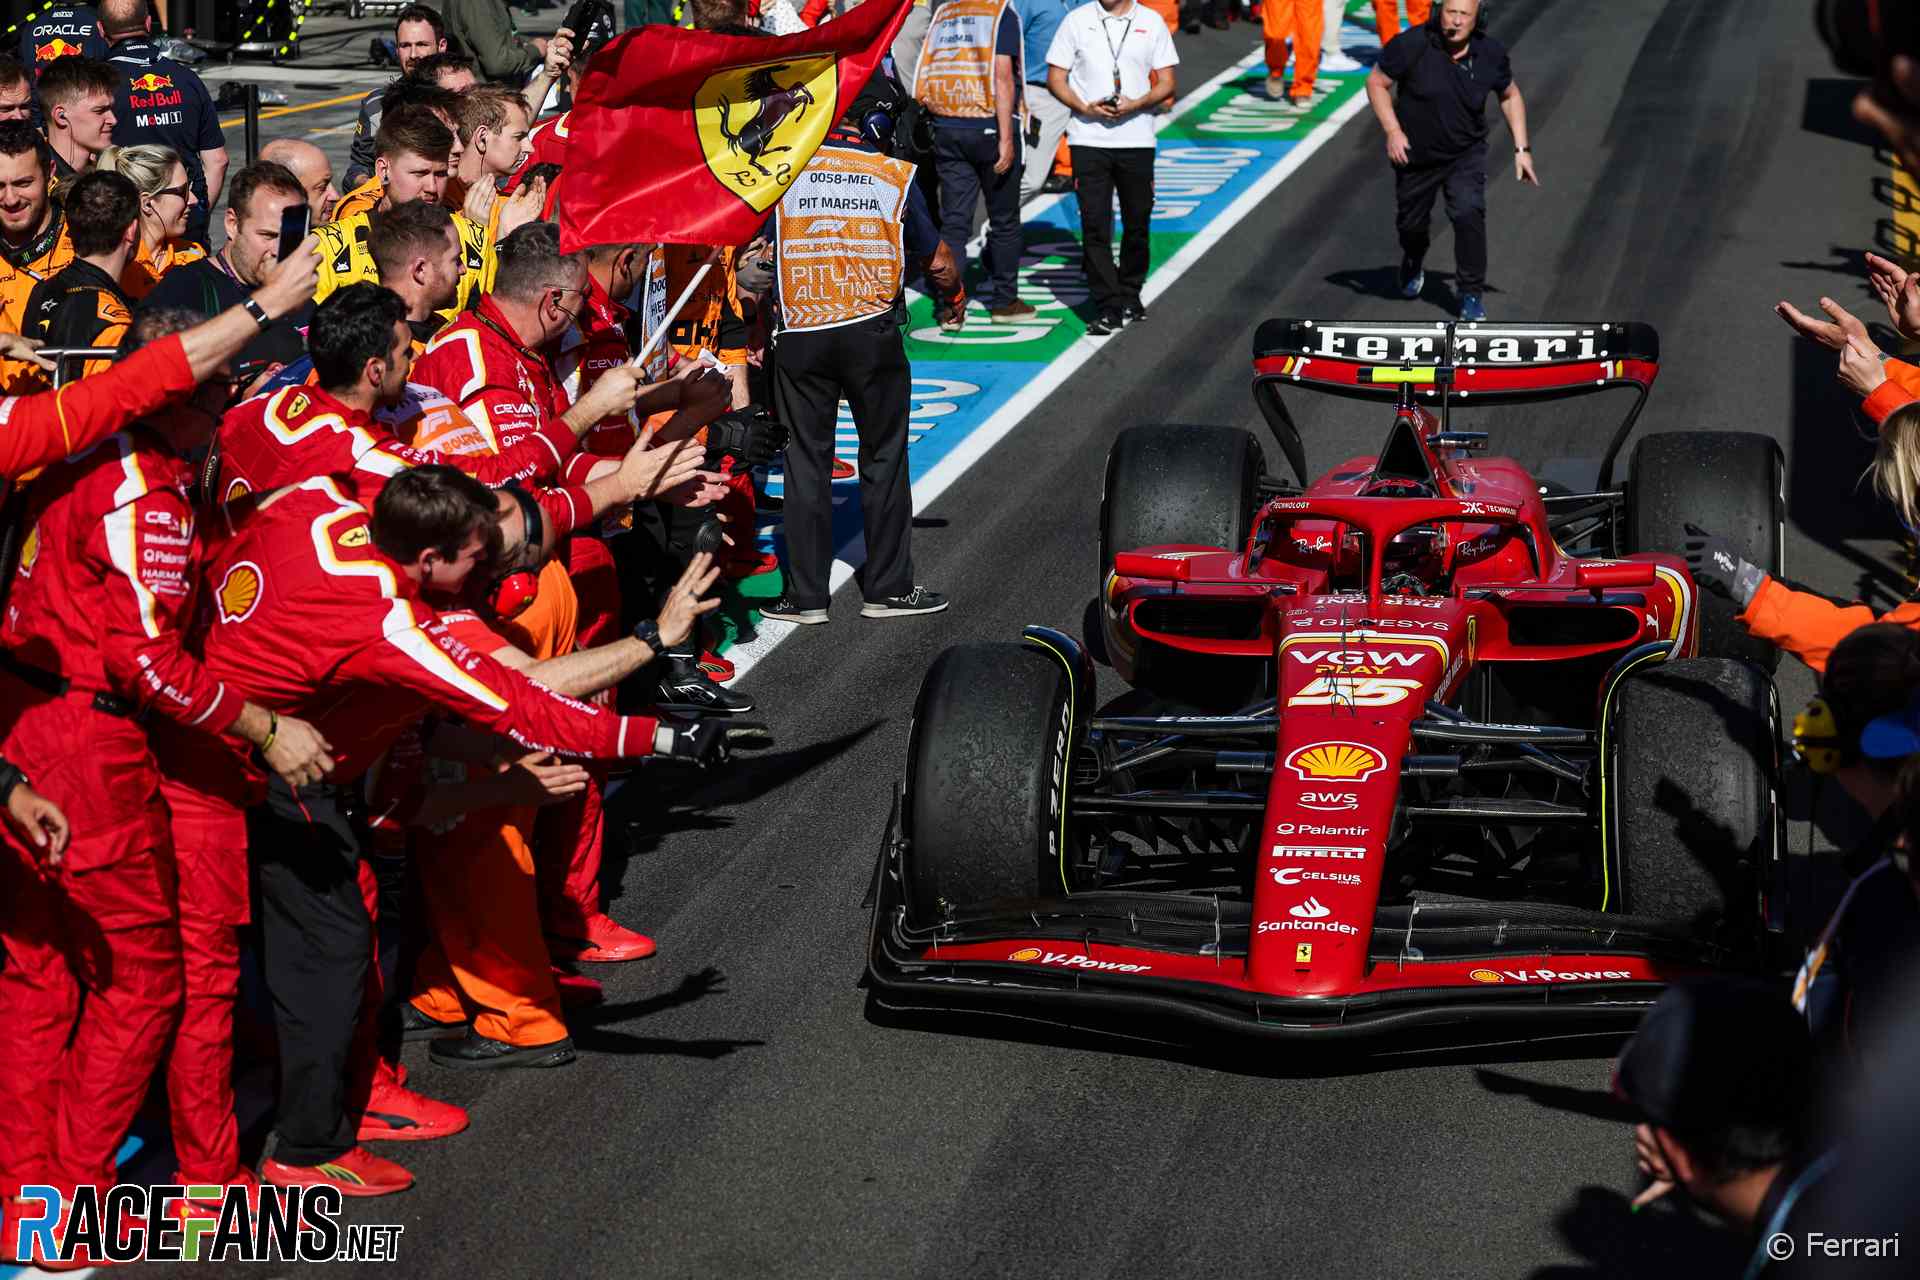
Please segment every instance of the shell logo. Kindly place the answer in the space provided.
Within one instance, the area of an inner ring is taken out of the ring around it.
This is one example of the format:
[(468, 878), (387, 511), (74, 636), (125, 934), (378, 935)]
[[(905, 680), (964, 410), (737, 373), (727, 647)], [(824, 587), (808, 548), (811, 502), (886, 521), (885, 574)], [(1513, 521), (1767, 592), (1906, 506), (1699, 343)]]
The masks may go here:
[(1489, 984), (1498, 984), (1504, 981), (1502, 975), (1496, 971), (1484, 968), (1478, 968), (1470, 971), (1468, 975), (1469, 979), (1475, 982)]
[(1283, 762), (1303, 780), (1363, 780), (1386, 768), (1386, 760), (1380, 752), (1363, 744), (1336, 741), (1315, 743), (1296, 749)]
[(221, 620), (230, 624), (244, 621), (256, 607), (261, 593), (262, 577), (258, 566), (250, 561), (241, 561), (230, 568), (222, 578), (216, 593)]
[(1040, 959), (1043, 953), (1040, 949), (1029, 947), (1014, 952), (1009, 958), (1016, 961), (1032, 961)]
[(38, 549), (38, 529), (37, 524), (27, 533), (21, 549), (18, 570), (21, 577), (30, 578), (36, 561)]

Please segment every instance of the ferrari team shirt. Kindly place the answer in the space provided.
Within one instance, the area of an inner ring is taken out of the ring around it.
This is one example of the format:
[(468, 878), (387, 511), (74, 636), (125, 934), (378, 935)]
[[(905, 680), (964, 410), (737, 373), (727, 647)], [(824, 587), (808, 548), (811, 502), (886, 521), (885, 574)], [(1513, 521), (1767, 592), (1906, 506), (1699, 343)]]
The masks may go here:
[[(1071, 11), (1061, 22), (1047, 53), (1047, 64), (1067, 70), (1068, 83), (1076, 95), (1091, 104), (1108, 98), (1117, 92), (1124, 98), (1139, 98), (1150, 90), (1152, 72), (1176, 66), (1179, 59), (1163, 18), (1136, 2), (1112, 14), (1095, 0)], [(1075, 114), (1068, 123), (1067, 140), (1073, 147), (1153, 148), (1155, 143), (1154, 115), (1141, 112), (1116, 121)]]

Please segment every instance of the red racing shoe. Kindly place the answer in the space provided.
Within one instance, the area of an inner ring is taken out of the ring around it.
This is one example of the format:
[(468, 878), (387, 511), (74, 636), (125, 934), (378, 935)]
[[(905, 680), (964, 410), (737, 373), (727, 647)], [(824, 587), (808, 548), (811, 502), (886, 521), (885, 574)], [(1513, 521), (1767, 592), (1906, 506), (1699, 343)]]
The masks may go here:
[(410, 1187), (414, 1180), (410, 1172), (393, 1162), (373, 1154), (364, 1147), (357, 1146), (333, 1160), (314, 1166), (288, 1165), (272, 1158), (264, 1162), (260, 1173), (264, 1181), (280, 1186), (331, 1186), (348, 1197), (375, 1197), (396, 1193)]
[(359, 1121), (356, 1141), (424, 1141), (446, 1137), (468, 1128), (469, 1116), (463, 1108), (424, 1096), (388, 1079), (376, 1079), (371, 1088), (366, 1107)]
[(858, 473), (854, 465), (836, 456), (833, 460), (831, 475), (831, 479), (835, 481), (841, 481), (854, 479)]
[(586, 938), (549, 937), (550, 949), (557, 958), (596, 963), (614, 963), (641, 959), (654, 955), (656, 948), (653, 939), (620, 925), (604, 912), (597, 912), (586, 921)]
[(562, 1005), (566, 1008), (587, 1007), (603, 1003), (605, 998), (604, 987), (600, 982), (587, 976), (554, 967), (553, 977)]
[(702, 651), (697, 661), (699, 668), (712, 680), (718, 683), (724, 683), (731, 680), (736, 673), (734, 664), (730, 660), (709, 649)]

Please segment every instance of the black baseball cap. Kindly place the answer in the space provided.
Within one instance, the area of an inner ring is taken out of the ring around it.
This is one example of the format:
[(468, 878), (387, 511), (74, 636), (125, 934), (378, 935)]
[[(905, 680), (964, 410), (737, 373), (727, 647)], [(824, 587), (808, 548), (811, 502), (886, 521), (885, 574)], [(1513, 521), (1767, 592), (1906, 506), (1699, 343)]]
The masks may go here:
[(1616, 1064), (1612, 1090), (1645, 1122), (1683, 1132), (1712, 1132), (1738, 1125), (1792, 1129), (1807, 1107), (1813, 1086), (1813, 1048), (1806, 1023), (1777, 986), (1754, 980), (1718, 976), (1671, 986), (1648, 1012)]

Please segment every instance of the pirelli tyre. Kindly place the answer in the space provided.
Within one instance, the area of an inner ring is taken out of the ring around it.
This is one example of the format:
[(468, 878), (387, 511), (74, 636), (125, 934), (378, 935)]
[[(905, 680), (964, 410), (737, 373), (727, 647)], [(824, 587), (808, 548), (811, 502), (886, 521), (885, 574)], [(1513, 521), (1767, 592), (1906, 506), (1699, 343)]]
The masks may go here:
[[(1626, 550), (1679, 553), (1688, 522), (1725, 538), (1750, 561), (1775, 577), (1783, 572), (1784, 524), (1784, 459), (1778, 444), (1766, 435), (1732, 432), (1686, 432), (1643, 436), (1631, 457), (1626, 508)], [(1703, 589), (1698, 594), (1700, 656), (1741, 658), (1773, 671), (1779, 662), (1779, 650), (1750, 636), (1736, 620), (1738, 609), (1730, 600)]]
[[(1185, 544), (1241, 550), (1248, 543), (1259, 499), (1265, 458), (1257, 438), (1243, 429), (1208, 425), (1168, 424), (1131, 427), (1120, 433), (1108, 453), (1101, 512), (1099, 587), (1103, 601), (1116, 553), (1154, 545)], [(1104, 651), (1134, 685), (1188, 706), (1236, 708), (1258, 691), (1259, 664), (1214, 658), (1205, 660), (1157, 646), (1142, 646), (1137, 654), (1108, 636)]]
[(1777, 704), (1770, 679), (1753, 665), (1729, 658), (1696, 658), (1653, 664), (1628, 673), (1613, 688), (1601, 721), (1603, 813), (1603, 908), (1687, 924), (1699, 935), (1744, 951), (1757, 945), (1762, 918), (1761, 886), (1778, 852), (1777, 779)]
[(1072, 729), (1070, 689), (1065, 667), (1032, 645), (984, 642), (945, 649), (926, 674), (917, 699), (909, 749), (904, 817), (904, 888), (910, 923), (921, 927), (939, 921), (955, 909), (1067, 892), (1063, 859), (1066, 793)]

